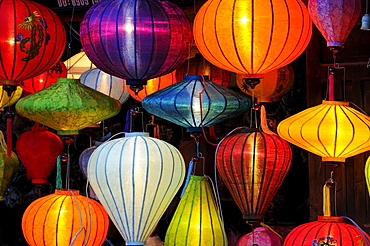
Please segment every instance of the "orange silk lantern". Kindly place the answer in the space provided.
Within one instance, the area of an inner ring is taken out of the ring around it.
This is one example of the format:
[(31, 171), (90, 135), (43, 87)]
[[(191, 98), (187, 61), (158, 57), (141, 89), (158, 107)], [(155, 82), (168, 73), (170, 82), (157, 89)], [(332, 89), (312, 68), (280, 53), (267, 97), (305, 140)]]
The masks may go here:
[(135, 99), (139, 101), (142, 101), (144, 97), (145, 97), (151, 94), (169, 86), (177, 82), (182, 80), (183, 79), (177, 80), (176, 79), (176, 69), (175, 71), (160, 77), (148, 80), (146, 85), (143, 86), (143, 90), (139, 91), (137, 95), (136, 95), (134, 91), (129, 89), (131, 85), (126, 85), (127, 88), (131, 96)]
[(251, 83), (243, 78), (244, 75), (238, 74), (236, 80), (238, 87), (245, 93), (251, 96), (256, 97), (258, 102), (272, 102), (272, 99), (279, 97), (288, 92), (293, 84), (294, 80), (294, 71), (291, 66), (285, 66), (283, 67), (272, 71), (264, 75), (264, 76), (258, 84)]
[(198, 48), (201, 54), (209, 61), (213, 64), (223, 69), (237, 73), (244, 74), (253, 80), (257, 80), (265, 74), (288, 64), (298, 57), (306, 48), (310, 40), (312, 29), (312, 25), (307, 8), (300, 0), (261, 0), (257, 1), (247, 0), (242, 1), (232, 0), (209, 0), (201, 7), (196, 16), (194, 22), (194, 37)]
[(98, 246), (102, 245), (106, 237), (109, 223), (108, 216), (102, 205), (92, 199), (79, 195), (79, 191), (73, 190), (56, 190), (55, 193), (38, 199), (31, 203), (24, 213), (22, 220), (22, 228), (25, 238), (29, 245), (34, 246), (56, 245), (61, 246), (67, 246), (71, 245), (78, 246)]

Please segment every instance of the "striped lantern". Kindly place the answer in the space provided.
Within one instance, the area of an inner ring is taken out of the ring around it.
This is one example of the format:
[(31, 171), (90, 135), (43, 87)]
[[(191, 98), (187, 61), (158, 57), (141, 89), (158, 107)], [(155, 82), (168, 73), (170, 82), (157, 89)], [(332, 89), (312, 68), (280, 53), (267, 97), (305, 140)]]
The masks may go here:
[(333, 101), (323, 101), (322, 104), (309, 108), (294, 115), (280, 122), (277, 129), (280, 136), (287, 141), (317, 155), (322, 157), (322, 161), (334, 166), (341, 162), (345, 162), (346, 158), (362, 153), (366, 151), (370, 150), (370, 117), (367, 116), (349, 106), (349, 102)]
[(200, 245), (227, 246), (227, 241), (226, 236), (218, 207), (216, 204), (213, 192), (209, 184), (208, 178), (203, 176), (196, 176), (192, 175), (173, 217), (167, 231), (164, 246), (191, 246)]
[(310, 40), (312, 31), (312, 25), (309, 14), (305, 5), (299, 0), (261, 0), (257, 1), (247, 0), (242, 1), (232, 0), (211, 0), (204, 3), (197, 13), (194, 22), (194, 34), (195, 42), (201, 54), (210, 62), (219, 68), (240, 74), (244, 74), (248, 78), (256, 79), (260, 78), (265, 74), (271, 71), (287, 65), (297, 58), (306, 48)]
[(126, 82), (122, 79), (111, 75), (104, 72), (97, 68), (91, 69), (86, 71), (81, 75), (80, 79), (81, 83), (108, 96), (112, 97), (118, 101), (122, 104), (126, 102), (130, 96), (129, 91), (126, 87)]
[(86, 197), (79, 194), (79, 191), (73, 190), (56, 190), (55, 193), (40, 198), (34, 201), (28, 206), (23, 215), (22, 222), (22, 226), (23, 234), (27, 242), (31, 246), (43, 246), (50, 245), (67, 246), (71, 245), (76, 246), (101, 246), (104, 242), (108, 231), (109, 221), (108, 216), (102, 205), (92, 199)]
[(161, 140), (149, 137), (149, 133), (139, 132), (125, 133), (125, 137), (109, 141), (102, 144), (94, 151), (90, 157), (88, 165), (88, 177), (90, 184), (97, 196), (99, 200), (105, 208), (113, 222), (125, 240), (127, 245), (145, 245), (145, 242), (156, 226), (158, 222), (182, 184), (185, 174), (185, 168), (184, 161), (179, 151), (171, 145)]
[(272, 200), (283, 181), (290, 167), (292, 158), (292, 153), (289, 144), (277, 135), (261, 132), (257, 129), (251, 129), (244, 133), (236, 133), (226, 137), (219, 143), (216, 153), (216, 163), (217, 169), (222, 179), (242, 213), (244, 218), (251, 223), (259, 223), (263, 218)]
[(187, 75), (183, 80), (163, 89), (144, 98), (142, 102), (143, 108), (152, 114), (181, 126), (186, 127), (188, 131), (199, 131), (202, 126), (207, 127), (234, 117), (246, 112), (250, 105), (250, 100), (246, 96), (208, 80), (207, 76)]
[(293, 229), (287, 236), (284, 242), (283, 246), (322, 246), (326, 245), (331, 246), (361, 246), (370, 245), (369, 236), (365, 232), (354, 226), (349, 224), (345, 223), (343, 217), (327, 216), (318, 216), (318, 221), (311, 222), (303, 224)]

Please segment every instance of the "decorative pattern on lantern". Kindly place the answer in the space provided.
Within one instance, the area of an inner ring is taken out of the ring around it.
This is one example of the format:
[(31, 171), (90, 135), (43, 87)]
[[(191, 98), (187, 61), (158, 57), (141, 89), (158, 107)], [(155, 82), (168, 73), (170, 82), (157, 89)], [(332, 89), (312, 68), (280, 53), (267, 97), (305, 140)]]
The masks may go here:
[(83, 73), (88, 70), (90, 70), (96, 68), (96, 67), (87, 56), (85, 52), (83, 51), (82, 51), (77, 54), (64, 61), (64, 63), (67, 68), (67, 78), (74, 79), (79, 79), (82, 74)]
[[(142, 101), (144, 97), (145, 97), (151, 94), (167, 87), (181, 80), (176, 80), (176, 70), (168, 74), (155, 78), (148, 80), (146, 85), (143, 86), (143, 90), (140, 90), (137, 94), (134, 90), (129, 90), (128, 89), (129, 93), (135, 100)], [(130, 87), (128, 84), (127, 87), (129, 89)]]
[(16, 106), (16, 111), (23, 116), (57, 130), (58, 135), (73, 135), (78, 134), (78, 130), (82, 129), (98, 122), (109, 118), (117, 114), (120, 110), (120, 104), (116, 100), (80, 83), (79, 80), (71, 79), (58, 79), (58, 81), (45, 89), (29, 95), (19, 100)]
[(336, 52), (342, 48), (350, 32), (359, 18), (361, 10), (361, 0), (309, 0), (308, 5), (308, 9), (314, 23), (323, 36), (327, 42), (327, 46), (334, 52)]
[(0, 66), (0, 85), (19, 85), (24, 80), (38, 75), (46, 71), (58, 61), (64, 52), (66, 36), (64, 26), (55, 13), (48, 8), (40, 4), (31, 1), (11, 0), (2, 0), (0, 6), (2, 29), (0, 33), (0, 62), (3, 66)]
[(199, 10), (196, 15), (194, 22), (194, 37), (198, 48), (201, 54), (210, 62), (216, 66), (226, 70), (241, 74), (245, 74), (248, 78), (256, 79), (271, 71), (289, 64), (301, 54), (306, 48), (310, 40), (312, 31), (312, 25), (308, 11), (304, 4), (299, 0), (288, 0), (284, 1), (276, 0), (265, 0), (255, 1), (247, 0), (243, 1), (231, 0), (209, 0)]
[(88, 70), (83, 73), (80, 78), (81, 83), (91, 88), (100, 92), (117, 100), (122, 104), (127, 101), (130, 95), (129, 91), (126, 87), (126, 82), (122, 79), (111, 75), (104, 72), (97, 68)]
[(126, 79), (126, 84), (140, 87), (146, 84), (146, 80), (165, 75), (171, 72), (184, 62), (189, 55), (193, 40), (192, 38), (191, 25), (183, 11), (176, 5), (168, 1), (142, 0), (119, 0), (117, 1), (101, 1), (95, 4), (87, 11), (81, 24), (81, 39), (82, 45), (87, 55), (96, 66), (102, 70), (115, 76)]
[(257, 223), (261, 221), (279, 187), (282, 183), (289, 169), (291, 163), (292, 153), (289, 144), (277, 135), (261, 132), (257, 129), (251, 129), (246, 132), (233, 134), (224, 138), (219, 144), (216, 153), (216, 163), (217, 169), (222, 179), (242, 213), (244, 218), (251, 223)]
[(171, 221), (166, 233), (165, 246), (181, 246), (202, 245), (225, 246), (227, 242), (226, 236), (218, 207), (216, 204), (212, 190), (206, 177), (202, 176), (195, 176), (191, 175), (188, 185)]
[(14, 152), (11, 152), (11, 156), (7, 154), (7, 146), (4, 137), (3, 133), (0, 130), (0, 201), (3, 201), (5, 193), (18, 170), (19, 166), (19, 160), (17, 156)]
[(323, 101), (322, 104), (309, 108), (290, 117), (280, 122), (277, 129), (280, 136), (287, 141), (310, 152), (322, 157), (322, 161), (336, 165), (335, 163), (344, 162), (346, 158), (359, 154), (366, 151), (370, 150), (370, 118), (360, 112), (349, 106), (349, 102), (333, 101)]
[(284, 242), (283, 246), (307, 246), (305, 245), (314, 246), (328, 245), (331, 246), (358, 246), (369, 245), (367, 243), (370, 238), (364, 231), (360, 231), (358, 228), (352, 225), (344, 223), (344, 217), (324, 216), (318, 216), (318, 221), (303, 224), (293, 229), (287, 236)]
[(21, 160), (27, 171), (27, 176), (32, 179), (32, 183), (47, 183), (47, 178), (54, 168), (56, 164), (57, 158), (60, 155), (62, 155), (64, 146), (62, 140), (55, 134), (49, 131), (47, 127), (40, 127), (36, 122), (36, 126), (32, 127), (31, 131), (25, 132), (20, 135), (16, 144), (16, 149), (20, 160)]
[(93, 152), (89, 160), (88, 167), (88, 178), (93, 189), (99, 199), (107, 211), (113, 222), (125, 240), (127, 245), (145, 245), (145, 241), (151, 234), (158, 222), (182, 184), (185, 174), (185, 168), (184, 161), (179, 151), (171, 145), (161, 140), (149, 137), (149, 133), (139, 132), (133, 132), (131, 133), (126, 133), (125, 137), (109, 141), (102, 144)]
[(54, 245), (67, 246), (71, 245), (78, 246), (99, 246), (103, 244), (107, 234), (109, 223), (108, 216), (102, 205), (92, 199), (86, 197), (79, 194), (79, 191), (73, 190), (56, 190), (55, 193), (38, 199), (31, 203), (25, 211), (22, 220), (22, 228), (24, 236), (29, 245), (34, 246)]
[(243, 236), (238, 240), (237, 245), (238, 246), (260, 245), (267, 246), (282, 246), (283, 244), (283, 240), (281, 236), (279, 237), (278, 235), (271, 231), (266, 227), (257, 227), (251, 232)]
[(63, 62), (59, 61), (47, 71), (35, 77), (25, 80), (21, 83), (21, 87), (26, 91), (30, 93), (33, 93), (43, 89), (47, 87), (56, 82), (58, 78), (66, 78), (67, 76), (67, 69), (64, 64)]
[(199, 131), (202, 126), (210, 126), (223, 121), (237, 116), (247, 111), (250, 106), (250, 100), (245, 96), (215, 83), (209, 80), (206, 76), (188, 75), (185, 79), (148, 96), (144, 98), (142, 102), (143, 108), (152, 114), (181, 126), (185, 127), (190, 131)]
[(4, 107), (5, 108), (14, 104), (21, 98), (23, 90), (21, 87), (17, 87), (16, 91), (12, 92), (10, 99), (9, 98), (7, 93), (3, 88), (3, 86), (0, 86), (0, 111), (4, 111)]
[(258, 84), (256, 84), (251, 81), (247, 81), (243, 79), (245, 76), (241, 74), (237, 74), (236, 81), (239, 88), (245, 93), (249, 95), (257, 98), (257, 102), (262, 102), (260, 103), (268, 102), (272, 102), (272, 99), (279, 97), (289, 91), (293, 84), (294, 80), (294, 71), (290, 65), (277, 69), (265, 74)]

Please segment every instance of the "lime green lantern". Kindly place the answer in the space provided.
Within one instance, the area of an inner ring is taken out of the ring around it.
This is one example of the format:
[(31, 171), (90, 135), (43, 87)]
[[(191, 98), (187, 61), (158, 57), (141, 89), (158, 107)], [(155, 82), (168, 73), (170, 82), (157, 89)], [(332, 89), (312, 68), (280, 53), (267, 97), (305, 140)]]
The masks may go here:
[(72, 79), (60, 78), (57, 82), (44, 89), (20, 99), (16, 105), (16, 111), (21, 115), (52, 128), (56, 130), (59, 135), (77, 135), (79, 130), (116, 115), (120, 110), (120, 103), (116, 100), (84, 85), (80, 83), (79, 79)]
[(209, 183), (206, 176), (190, 176), (189, 183), (172, 219), (166, 234), (164, 246), (195, 246), (204, 245), (223, 246), (227, 245), (227, 241), (222, 220)]

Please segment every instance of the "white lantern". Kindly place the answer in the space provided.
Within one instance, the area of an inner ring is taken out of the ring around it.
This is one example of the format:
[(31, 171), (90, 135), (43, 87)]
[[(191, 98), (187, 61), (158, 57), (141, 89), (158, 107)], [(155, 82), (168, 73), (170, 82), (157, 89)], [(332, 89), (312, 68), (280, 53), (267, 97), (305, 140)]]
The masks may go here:
[(96, 67), (87, 56), (84, 51), (82, 51), (77, 54), (69, 58), (68, 60), (64, 61), (64, 63), (67, 68), (67, 78), (75, 79), (79, 79), (82, 73), (90, 69), (96, 68)]
[(126, 245), (145, 245), (145, 242), (152, 232), (173, 198), (182, 184), (185, 174), (185, 167), (183, 158), (178, 150), (173, 146), (161, 140), (149, 137), (149, 133), (139, 132), (133, 132), (131, 133), (126, 133), (125, 137), (106, 142), (101, 145), (94, 151), (89, 160), (88, 169), (88, 178), (92, 187), (100, 201), (107, 211), (111, 219), (126, 241)]
[(130, 94), (126, 86), (126, 80), (116, 77), (104, 72), (96, 67), (95, 69), (91, 69), (86, 71), (81, 75), (80, 79), (81, 83), (87, 86), (113, 98), (117, 100), (122, 104), (127, 101), (130, 96)]

